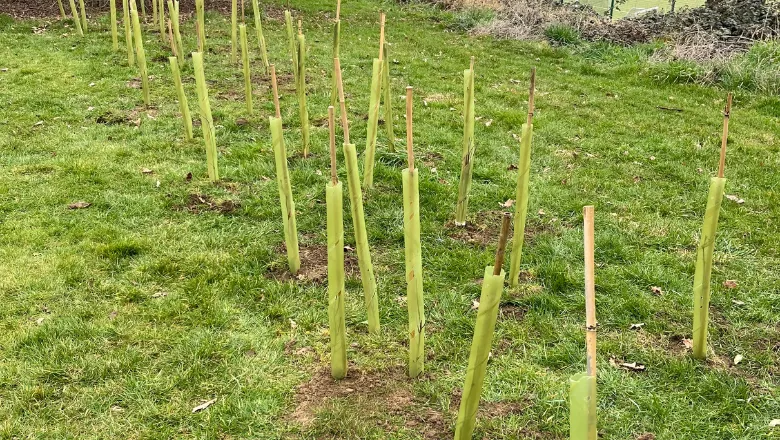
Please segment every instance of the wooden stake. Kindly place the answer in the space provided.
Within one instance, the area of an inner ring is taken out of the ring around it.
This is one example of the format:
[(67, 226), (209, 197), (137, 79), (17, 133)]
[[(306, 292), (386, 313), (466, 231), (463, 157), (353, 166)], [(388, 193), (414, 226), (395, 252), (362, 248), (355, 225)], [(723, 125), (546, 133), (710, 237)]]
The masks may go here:
[(275, 114), (277, 118), (281, 118), (280, 109), (278, 90), (276, 73), (274, 64), (270, 64), (271, 77), (272, 83), (272, 88), (275, 110)]
[(724, 112), (723, 129), (719, 164), (718, 177), (723, 179), (725, 170), (725, 159), (730, 115), (732, 103), (732, 94), (730, 91), (727, 96), (727, 100)]
[(337, 0), (336, 14), (336, 18), (337, 22), (340, 18), (341, 2), (341, 1), (342, 0)]
[(173, 34), (172, 23), (170, 19), (168, 21), (168, 26), (169, 40), (172, 52), (174, 56), (178, 57), (178, 50), (177, 52), (174, 36)]
[(408, 167), (410, 171), (414, 169), (413, 142), (413, 86), (406, 86), (406, 117), (407, 139), (407, 151)]
[(299, 19), (298, 22), (298, 35), (302, 35), (302, 19)]
[(530, 76), (529, 99), (528, 109), (527, 120), (526, 124), (530, 127), (532, 123), (533, 118), (535, 109), (534, 104), (535, 82), (535, 78), (536, 68), (532, 66)]
[(336, 153), (335, 130), (335, 114), (333, 106), (328, 106), (328, 111), (329, 142), (331, 173), (331, 178), (334, 185), (338, 183), (337, 171), (336, 166)]
[(498, 247), (496, 253), (495, 261), (493, 269), (493, 275), (500, 275), (502, 269), (505, 253), (509, 230), (511, 223), (511, 213), (505, 212), (502, 218), (502, 223)]
[(472, 73), (474, 72), (475, 58), (476, 57), (472, 56), (470, 58), (470, 69), (472, 72)]
[(340, 61), (337, 56), (334, 60), (334, 68), (336, 75), (337, 87), (338, 91), (340, 108), (341, 120), (344, 136), (344, 144), (350, 144), (349, 139), (349, 131), (346, 107), (343, 86), (341, 69), (340, 65)]
[(595, 309), (595, 270), (594, 255), (595, 251), (594, 238), (594, 207), (589, 205), (583, 208), (584, 228), (584, 255), (585, 277), (586, 331), (587, 367), (587, 374), (594, 377), (596, 376), (596, 337), (597, 325)]
[(241, 0), (241, 16), (242, 24), (245, 24), (245, 1), (243, 0)]
[(380, 32), (379, 55), (379, 61), (382, 62), (383, 60), (385, 33), (385, 23), (386, 17), (384, 12), (380, 12)]

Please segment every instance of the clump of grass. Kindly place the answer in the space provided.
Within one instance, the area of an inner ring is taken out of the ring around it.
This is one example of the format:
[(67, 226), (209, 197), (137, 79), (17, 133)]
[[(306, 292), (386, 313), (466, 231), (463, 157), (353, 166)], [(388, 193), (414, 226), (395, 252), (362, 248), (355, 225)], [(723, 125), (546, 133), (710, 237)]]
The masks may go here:
[(566, 24), (552, 24), (545, 29), (544, 32), (545, 37), (553, 44), (562, 46), (575, 45), (581, 42), (581, 36), (578, 30), (571, 26)]
[(459, 11), (455, 15), (453, 21), (452, 28), (463, 32), (467, 32), (479, 27), (487, 25), (495, 19), (495, 11), (485, 8), (471, 7)]

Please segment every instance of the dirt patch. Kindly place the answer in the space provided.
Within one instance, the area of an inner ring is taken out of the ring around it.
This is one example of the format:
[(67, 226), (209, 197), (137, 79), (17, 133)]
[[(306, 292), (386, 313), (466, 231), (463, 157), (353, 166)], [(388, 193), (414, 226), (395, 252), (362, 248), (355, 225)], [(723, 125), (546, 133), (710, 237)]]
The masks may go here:
[[(297, 280), (311, 282), (317, 284), (323, 284), (327, 282), (327, 245), (319, 244), (299, 245), (299, 254), (301, 262), (301, 267), (299, 271), (296, 275), (291, 274), (286, 263), (270, 267), (266, 274), (270, 278), (280, 281)], [(359, 266), (356, 252), (351, 248), (345, 246), (345, 277), (352, 278), (359, 276)], [(281, 255), (286, 255), (286, 246), (283, 244), (277, 247), (277, 253)]]
[[(404, 427), (416, 431), (426, 439), (439, 439), (451, 437), (450, 417), (428, 406), (414, 396), (404, 370), (400, 368), (375, 371), (366, 371), (351, 366), (346, 378), (338, 381), (331, 378), (329, 368), (323, 368), (316, 372), (310, 381), (298, 387), (295, 397), (295, 410), (287, 417), (287, 421), (307, 427), (316, 420), (318, 412), (336, 399), (348, 399), (350, 404), (361, 410), (362, 419), (375, 421), (379, 425), (385, 424), (388, 416), (394, 416), (404, 421)], [(387, 425), (389, 431), (398, 427)]]
[(528, 311), (526, 307), (520, 306), (513, 304), (509, 303), (500, 305), (499, 312), (499, 318), (506, 320), (522, 320), (527, 312)]
[(230, 214), (237, 210), (240, 206), (240, 204), (232, 200), (216, 200), (210, 196), (205, 194), (189, 194), (186, 199), (184, 205), (176, 205), (174, 209), (199, 214), (205, 212), (216, 212), (222, 214)]
[[(503, 212), (499, 211), (490, 211), (486, 212), (478, 212), (473, 221), (467, 221), (465, 226), (456, 226), (454, 221), (449, 221), (445, 224), (445, 228), (448, 232), (449, 237), (456, 240), (478, 245), (484, 247), (491, 244), (496, 244), (498, 240)], [(509, 237), (511, 238), (512, 234), (512, 230), (510, 229)]]
[[(480, 400), (477, 418), (480, 419), (501, 418), (513, 414), (520, 414), (527, 408), (531, 406), (531, 402), (526, 400), (522, 401), (503, 401), (495, 402)], [(455, 415), (457, 414), (462, 396), (462, 389), (455, 389), (452, 394), (449, 408), (451, 413)]]
[(438, 163), (444, 159), (444, 157), (441, 153), (435, 152), (426, 152), (422, 157), (423, 164), (429, 168), (437, 166)]
[(656, 436), (654, 434), (650, 433), (644, 433), (636, 437), (636, 440), (656, 440)]
[[(294, 77), (291, 73), (285, 72), (280, 72), (277, 68), (277, 85), (280, 90), (295, 90), (295, 82)], [(251, 78), (253, 84), (264, 86), (270, 90), (272, 86), (271, 78), (270, 75), (253, 75)]]

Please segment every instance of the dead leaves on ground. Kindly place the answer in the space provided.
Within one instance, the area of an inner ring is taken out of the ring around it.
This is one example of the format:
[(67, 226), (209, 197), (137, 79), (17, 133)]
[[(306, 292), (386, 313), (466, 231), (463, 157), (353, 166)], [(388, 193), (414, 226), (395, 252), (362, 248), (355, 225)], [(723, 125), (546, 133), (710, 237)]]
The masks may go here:
[(79, 202), (75, 202), (68, 205), (68, 209), (74, 210), (77, 209), (83, 209), (87, 208), (91, 206), (91, 203), (83, 201), (77, 201)]
[(205, 410), (217, 401), (217, 399), (216, 398), (202, 403), (196, 406), (192, 409), (192, 413), (196, 413)]
[(614, 358), (610, 358), (609, 362), (611, 366), (629, 371), (636, 372), (642, 372), (646, 370), (646, 366), (643, 364), (635, 362), (627, 363), (629, 362), (621, 362)]

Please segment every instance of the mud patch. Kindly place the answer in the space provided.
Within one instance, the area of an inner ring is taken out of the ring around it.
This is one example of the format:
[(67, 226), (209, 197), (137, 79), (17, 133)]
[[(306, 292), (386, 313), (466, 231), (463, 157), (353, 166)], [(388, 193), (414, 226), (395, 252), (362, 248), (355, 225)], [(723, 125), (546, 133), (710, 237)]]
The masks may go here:
[[(527, 401), (505, 401), (493, 402), (480, 400), (477, 419), (486, 419), (499, 418), (514, 414), (520, 414), (527, 408), (531, 406), (531, 402)], [(462, 396), (462, 389), (455, 389), (451, 395), (450, 408), (450, 412), (455, 415), (457, 414)]]
[(519, 306), (515, 304), (507, 303), (509, 304), (501, 304), (499, 308), (499, 315), (500, 319), (505, 320), (515, 320), (519, 321), (523, 319), (528, 310), (523, 306)]
[[(296, 275), (291, 274), (287, 266), (286, 257), (282, 265), (272, 265), (266, 273), (266, 277), (281, 281), (295, 280), (311, 282), (317, 284), (325, 284), (327, 281), (327, 245), (319, 244), (299, 245), (299, 254), (301, 262), (301, 267), (299, 271)], [(345, 278), (353, 278), (359, 276), (359, 269), (356, 251), (351, 248), (345, 246)], [(277, 247), (276, 253), (280, 255), (286, 255), (286, 246), (283, 244)]]
[(423, 438), (433, 440), (451, 437), (450, 417), (426, 405), (414, 396), (404, 370), (400, 368), (376, 371), (366, 371), (351, 367), (346, 378), (338, 381), (331, 379), (329, 368), (323, 368), (316, 372), (310, 381), (298, 387), (295, 397), (295, 410), (287, 417), (287, 421), (307, 427), (314, 423), (319, 412), (330, 404), (338, 404), (338, 399), (347, 399), (350, 406), (354, 406), (354, 410), (360, 410), (361, 418), (385, 427), (389, 431), (397, 430), (399, 426), (390, 424), (387, 420), (389, 416), (403, 421), (403, 427), (421, 434)]
[[(500, 211), (489, 211), (485, 212), (478, 212), (474, 221), (467, 221), (465, 226), (456, 226), (454, 221), (449, 221), (444, 225), (450, 238), (483, 247), (493, 244), (497, 244), (500, 231), (501, 219), (504, 213)], [(512, 229), (510, 228), (509, 238), (511, 239), (512, 235)]]
[(230, 214), (234, 212), (240, 207), (239, 203), (232, 200), (216, 200), (210, 196), (205, 194), (189, 194), (186, 199), (184, 204), (175, 206), (176, 210), (184, 211), (196, 214), (199, 214), (205, 212), (216, 212), (222, 214)]

